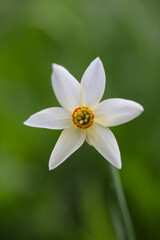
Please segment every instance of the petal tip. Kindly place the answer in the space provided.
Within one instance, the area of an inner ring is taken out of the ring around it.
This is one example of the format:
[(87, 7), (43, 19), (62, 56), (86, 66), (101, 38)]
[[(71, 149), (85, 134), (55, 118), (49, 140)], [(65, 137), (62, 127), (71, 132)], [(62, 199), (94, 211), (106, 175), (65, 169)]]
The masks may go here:
[(48, 166), (50, 172), (52, 170), (56, 167), (54, 166), (53, 165), (53, 161), (51, 165), (51, 161), (49, 159), (49, 163)]
[(138, 104), (138, 108), (139, 114), (137, 115), (140, 115), (144, 110), (143, 106), (141, 104), (137, 103)]
[(57, 64), (54, 63), (52, 64), (52, 68), (54, 71), (57, 66)]
[(23, 122), (24, 125), (29, 126), (28, 120), (27, 120)]
[(122, 169), (122, 164), (120, 163), (117, 167), (118, 169)]
[(53, 170), (54, 168), (49, 165), (49, 171)]
[(51, 171), (56, 168), (61, 164), (61, 162), (57, 164), (53, 161), (52, 154), (51, 155), (51, 156), (49, 160), (49, 164), (48, 165), (49, 171)]
[(141, 112), (145, 111), (144, 110), (143, 106), (141, 104), (140, 107)]
[(101, 60), (99, 56), (98, 56), (94, 59), (97, 60)]
[(53, 62), (52, 67), (53, 72), (54, 72), (64, 67), (61, 66), (61, 65), (54, 63)]
[(122, 163), (120, 158), (119, 161), (115, 164), (114, 165), (117, 169), (121, 169), (122, 167)]
[(96, 57), (94, 61), (98, 63), (102, 64), (102, 62), (99, 56), (97, 57)]
[(32, 127), (35, 127), (31, 120), (32, 120), (30, 116), (25, 122), (22, 123), (26, 126)]

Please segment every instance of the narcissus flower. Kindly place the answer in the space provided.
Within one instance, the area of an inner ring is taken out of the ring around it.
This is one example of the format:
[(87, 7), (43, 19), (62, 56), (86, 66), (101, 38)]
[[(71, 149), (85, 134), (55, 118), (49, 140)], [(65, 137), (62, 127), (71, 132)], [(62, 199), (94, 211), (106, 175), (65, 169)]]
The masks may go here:
[(82, 77), (81, 84), (63, 67), (53, 63), (52, 85), (57, 99), (62, 107), (54, 107), (45, 109), (31, 116), (24, 124), (29, 126), (42, 128), (55, 129), (64, 129), (61, 134), (51, 154), (49, 162), (49, 169), (51, 170), (57, 167), (63, 162), (84, 143), (85, 140), (90, 145), (94, 146), (97, 151), (106, 159), (117, 168), (121, 169), (121, 160), (119, 148), (116, 140), (113, 134), (109, 128), (129, 121), (137, 117), (143, 111), (143, 107), (139, 104), (133, 101), (118, 98), (108, 99), (100, 102), (104, 92), (106, 79), (103, 65), (100, 59), (96, 58), (89, 66)]

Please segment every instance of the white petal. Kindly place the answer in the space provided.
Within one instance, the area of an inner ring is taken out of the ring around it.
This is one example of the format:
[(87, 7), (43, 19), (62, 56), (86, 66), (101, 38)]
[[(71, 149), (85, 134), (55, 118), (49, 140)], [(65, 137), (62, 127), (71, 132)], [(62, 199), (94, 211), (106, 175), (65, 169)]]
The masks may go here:
[(71, 112), (72, 112), (77, 108), (80, 106), (80, 85), (78, 81), (63, 67), (59, 65), (55, 64), (53, 64), (52, 83), (53, 88), (58, 101), (65, 109)]
[(73, 125), (73, 126), (67, 129), (63, 130), (54, 148), (50, 157), (49, 164), (49, 169), (51, 170), (55, 168), (61, 164), (63, 162), (74, 152), (84, 143), (86, 136), (86, 131), (82, 129), (80, 129)]
[(113, 134), (108, 128), (106, 130), (106, 128), (95, 123), (91, 127), (87, 129), (87, 135), (91, 144), (93, 145), (100, 154), (112, 164), (116, 167), (120, 169), (121, 167), (121, 160), (119, 148), (116, 140)]
[(94, 146), (90, 143), (88, 136), (86, 136), (86, 141), (90, 146)]
[(105, 73), (103, 65), (100, 59), (101, 58), (96, 58), (89, 66), (86, 70), (83, 76), (81, 81), (82, 91), (83, 105), (92, 108), (90, 107), (94, 108), (94, 107), (101, 99), (103, 95), (105, 88)]
[(101, 102), (94, 111), (95, 121), (96, 122), (103, 125), (104, 126), (110, 127), (122, 124), (131, 120), (135, 118), (139, 115), (141, 114), (144, 109), (143, 108), (140, 104), (130, 100), (116, 98), (114, 99), (108, 99)]
[(70, 113), (66, 111), (62, 108), (58, 107), (54, 107), (52, 108), (48, 108), (41, 111), (33, 115), (27, 120), (24, 123), (24, 124), (29, 126), (42, 128), (55, 129), (63, 129), (68, 127), (71, 126), (72, 122), (72, 118), (71, 113)]

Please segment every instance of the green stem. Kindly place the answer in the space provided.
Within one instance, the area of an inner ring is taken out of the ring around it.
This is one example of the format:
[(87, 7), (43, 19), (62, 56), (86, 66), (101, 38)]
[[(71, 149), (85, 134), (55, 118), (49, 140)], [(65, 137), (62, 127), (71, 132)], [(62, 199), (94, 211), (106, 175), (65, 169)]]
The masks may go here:
[(112, 179), (114, 184), (116, 195), (117, 195), (118, 203), (122, 217), (124, 224), (126, 239), (129, 240), (136, 240), (133, 226), (131, 218), (129, 212), (125, 197), (123, 189), (121, 182), (120, 176), (118, 170), (110, 164), (110, 170)]

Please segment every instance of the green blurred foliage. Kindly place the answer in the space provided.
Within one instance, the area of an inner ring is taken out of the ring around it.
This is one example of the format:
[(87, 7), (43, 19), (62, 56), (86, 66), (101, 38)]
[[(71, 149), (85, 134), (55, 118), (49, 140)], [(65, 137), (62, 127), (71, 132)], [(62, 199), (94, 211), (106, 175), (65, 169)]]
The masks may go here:
[(159, 42), (160, 36), (160, 2), (156, 0), (151, 1), (147, 0), (56, 0), (0, 0), (0, 239), (11, 240), (27, 239), (84, 240), (101, 240), (105, 239), (114, 240), (119, 239), (115, 229), (109, 199), (110, 195), (108, 189), (110, 185), (107, 169), (108, 163), (92, 148), (85, 144), (58, 168), (50, 172), (48, 170), (48, 159), (61, 131), (31, 128), (24, 126), (23, 122), (32, 114), (42, 109), (59, 105), (53, 93), (50, 80), (51, 74), (51, 66), (53, 62), (63, 65), (79, 80), (86, 68), (93, 59), (98, 56), (102, 59), (106, 71), (107, 81), (104, 98), (119, 97), (134, 100), (141, 103), (145, 109), (144, 113), (137, 119), (124, 125), (112, 129), (118, 141), (121, 151), (123, 167), (120, 172), (137, 239), (158, 240), (160, 235), (159, 227), (160, 217), (160, 181), (159, 172), (160, 166), (159, 127), (160, 117), (159, 106), (160, 46)]

